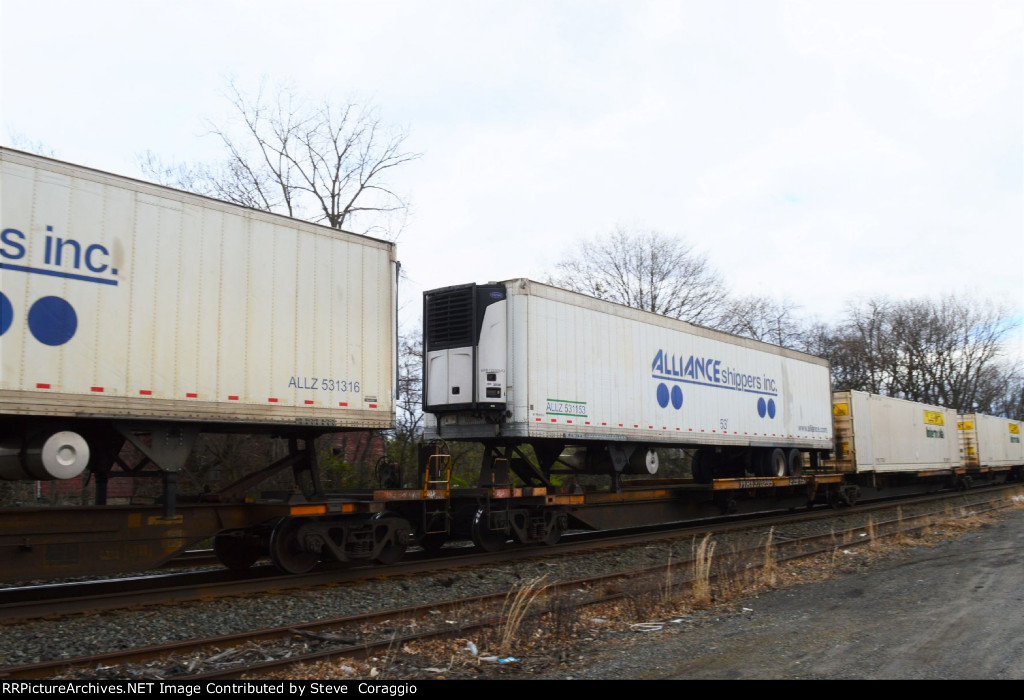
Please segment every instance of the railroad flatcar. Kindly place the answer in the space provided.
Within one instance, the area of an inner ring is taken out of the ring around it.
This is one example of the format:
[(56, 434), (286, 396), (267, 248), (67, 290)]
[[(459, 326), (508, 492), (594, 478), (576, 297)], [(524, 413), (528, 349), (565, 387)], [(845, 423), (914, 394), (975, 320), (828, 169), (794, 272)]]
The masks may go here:
[[(551, 493), (585, 475), (605, 475), (614, 498), (581, 489), (582, 499), (565, 507), (536, 509), (528, 503), (492, 496), (474, 513), (472, 537), (485, 545), (530, 537), (525, 525), (553, 540), (566, 522), (576, 527), (595, 528), (645, 524), (815, 502), (852, 505), (862, 498), (966, 483), (966, 468), (959, 460), (955, 410), (858, 392), (831, 392), (828, 362), (813, 356), (735, 336), (524, 279), (462, 285), (430, 291), (424, 294), (424, 404), (429, 438), (477, 441), (485, 447), (480, 484), (522, 484)], [(659, 478), (659, 452), (684, 448), (690, 468), (686, 478)]]
[[(104, 506), (109, 478), (150, 476), (163, 481), (160, 509), (93, 508), (88, 513), (20, 508), (0, 518), (0, 558), (10, 572), (71, 570), (79, 566), (115, 569), (160, 561), (187, 543), (267, 516), (231, 509), (196, 511), (186, 518), (177, 506), (176, 482), (201, 432), (260, 434), (288, 438), (288, 454), (266, 466), (269, 471), (292, 470), (307, 498), (322, 497), (313, 440), (327, 431), (390, 429), (394, 426), (398, 265), (394, 244), (5, 148), (0, 158), (0, 479), (67, 479), (85, 473), (96, 483), (96, 504)], [(126, 441), (144, 456), (131, 465), (120, 457)], [(105, 536), (82, 535), (83, 518)]]
[[(283, 571), (300, 574), (323, 562), (395, 562), (413, 545), (434, 551), (450, 540), (467, 539), (492, 552), (509, 543), (554, 544), (568, 528), (594, 530), (676, 522), (770, 509), (856, 503), (861, 497), (1021, 477), (1020, 423), (856, 392), (832, 392), (827, 360), (526, 280), (450, 286), (423, 294), (425, 441), (414, 469), (380, 460), (374, 483), (327, 493), (320, 476), (315, 439), (327, 433), (388, 429), (395, 425), (397, 261), (393, 244), (2, 148), (0, 257), (0, 480), (64, 479), (84, 473), (96, 482), (96, 505), (71, 508), (28, 507), (0, 509), (0, 578), (11, 580), (149, 568), (208, 538), (224, 565), (241, 571), (266, 555)], [(200, 434), (214, 431), (286, 437), (287, 449), (241, 479), (192, 503), (177, 502), (175, 484)], [(151, 475), (164, 484), (159, 504), (105, 505), (107, 480)], [(478, 442), (483, 451), (475, 484), (455, 487), (447, 447), (454, 442)], [(291, 470), (295, 486), (285, 493), (254, 492), (266, 477)], [(125, 442), (143, 455), (135, 464), (121, 458)]]

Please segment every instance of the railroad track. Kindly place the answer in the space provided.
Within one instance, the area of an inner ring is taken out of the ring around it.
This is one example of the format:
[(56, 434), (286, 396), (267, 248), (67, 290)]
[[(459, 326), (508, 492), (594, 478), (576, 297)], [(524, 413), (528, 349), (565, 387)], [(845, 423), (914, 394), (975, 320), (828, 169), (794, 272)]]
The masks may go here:
[[(985, 499), (989, 493), (1002, 493), (1007, 486), (984, 487), (966, 492), (947, 492), (861, 504), (853, 511), (821, 507), (813, 510), (710, 520), (682, 525), (632, 529), (627, 531), (568, 533), (559, 544), (548, 546), (512, 547), (499, 552), (486, 553), (473, 549), (469, 543), (452, 543), (437, 555), (430, 556), (424, 552), (412, 552), (400, 563), (384, 567), (377, 565), (363, 566), (327, 565), (303, 575), (283, 574), (267, 563), (242, 574), (219, 567), (207, 570), (174, 573), (148, 572), (122, 578), (9, 587), (0, 589), (0, 619), (10, 622), (77, 613), (89, 613), (259, 593), (271, 590), (296, 590), (319, 586), (346, 584), (382, 576), (404, 576), (428, 573), (447, 568), (480, 566), (497, 563), (568, 554), (601, 548), (645, 544), (667, 538), (692, 537), (713, 528), (715, 532), (727, 532), (754, 527), (765, 528), (789, 523), (828, 519), (840, 514), (867, 514), (901, 503), (914, 504)], [(204, 558), (201, 552), (192, 561)]]
[[(505, 589), (483, 596), (456, 599), (296, 625), (256, 630), (239, 634), (139, 648), (105, 654), (0, 669), (0, 677), (7, 679), (36, 679), (56, 676), (89, 678), (104, 677), (161, 678), (170, 680), (231, 679), (253, 673), (260, 678), (290, 665), (341, 658), (365, 659), (384, 656), (407, 645), (442, 638), (471, 638), (499, 628), (509, 615), (505, 606), (511, 590)], [(576, 610), (664, 589), (690, 586), (694, 576), (694, 562), (682, 560), (659, 565), (553, 582), (544, 588), (544, 604), (532, 606), (531, 615), (550, 614), (553, 609), (569, 606)], [(872, 520), (869, 529), (862, 526), (804, 536), (785, 536), (782, 526), (808, 520), (807, 514), (757, 522), (756, 530), (773, 532), (771, 561), (778, 563), (872, 543), (879, 538), (909, 533), (948, 515), (948, 497), (917, 500), (935, 502), (935, 509), (909, 517)], [(722, 570), (751, 572), (766, 562), (764, 538), (759, 543), (733, 551), (717, 561)], [(972, 514), (1006, 506), (1007, 500), (1001, 490), (993, 489), (968, 503)], [(963, 505), (962, 496), (953, 499)]]

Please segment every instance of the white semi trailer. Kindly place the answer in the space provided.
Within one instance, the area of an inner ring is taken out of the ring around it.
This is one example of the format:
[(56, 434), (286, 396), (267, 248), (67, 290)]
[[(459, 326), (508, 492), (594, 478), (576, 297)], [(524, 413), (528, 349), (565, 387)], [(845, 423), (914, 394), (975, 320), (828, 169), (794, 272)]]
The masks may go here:
[(658, 468), (656, 447), (697, 447), (693, 473), (698, 482), (729, 475), (785, 476), (799, 474), (806, 453), (814, 459), (833, 448), (829, 364), (823, 359), (523, 279), (495, 283), (462, 285), (426, 292), (424, 303), (424, 404), (434, 436), (450, 439), (476, 439), (493, 445), (530, 444), (546, 470), (557, 461), (591, 472), (654, 474)]
[(394, 244), (9, 149), (0, 149), (2, 200), (0, 207), (0, 479), (72, 478), (88, 468), (102, 474), (128, 439), (167, 474), (179, 471), (200, 431), (260, 432), (309, 437), (326, 431), (393, 427), (394, 419), (397, 266)]

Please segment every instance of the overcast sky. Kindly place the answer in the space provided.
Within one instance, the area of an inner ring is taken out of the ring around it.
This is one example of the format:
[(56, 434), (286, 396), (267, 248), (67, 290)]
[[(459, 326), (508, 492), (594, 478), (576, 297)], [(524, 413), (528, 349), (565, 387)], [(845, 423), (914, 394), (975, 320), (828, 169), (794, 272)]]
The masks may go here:
[(139, 178), (136, 156), (147, 149), (170, 161), (215, 160), (221, 152), (203, 124), (224, 119), (226, 79), (253, 90), (261, 80), (286, 81), (315, 96), (373, 101), (386, 122), (409, 129), (408, 147), (424, 156), (396, 173), (395, 183), (413, 205), (397, 244), (411, 293), (446, 285), (521, 277), (541, 278), (580, 241), (623, 225), (684, 237), (705, 253), (736, 293), (786, 297), (824, 321), (836, 320), (848, 300), (883, 295), (900, 298), (962, 293), (1009, 304), (1024, 321), (1024, 55), (1024, 4), (1018, 0), (772, 2), (767, 0), (627, 1), (329, 1), (182, 0), (172, 3), (104, 1), (0, 0), (0, 115), (3, 144), (18, 138), (44, 144), (64, 160)]

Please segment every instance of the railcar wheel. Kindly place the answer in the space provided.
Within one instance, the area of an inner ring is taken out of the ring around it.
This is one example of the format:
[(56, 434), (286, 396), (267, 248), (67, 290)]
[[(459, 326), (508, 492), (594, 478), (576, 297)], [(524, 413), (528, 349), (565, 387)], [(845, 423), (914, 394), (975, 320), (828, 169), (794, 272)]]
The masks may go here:
[(855, 506), (860, 497), (860, 487), (854, 484), (843, 486), (841, 491), (844, 503), (848, 506), (851, 507)]
[(803, 455), (799, 449), (791, 449), (788, 453), (788, 475), (793, 476), (798, 476), (802, 475), (803, 469)]
[(547, 527), (546, 535), (543, 540), (544, 544), (551, 546), (557, 544), (561, 537), (564, 531), (562, 519), (559, 513), (552, 512), (548, 512), (545, 516)]
[(380, 521), (386, 519), (392, 519), (399, 520), (402, 524), (402, 531), (396, 530), (386, 525), (381, 526), (387, 530), (383, 536), (388, 540), (375, 559), (377, 563), (387, 565), (396, 563), (403, 558), (407, 549), (409, 537), (408, 538), (409, 525), (400, 515), (394, 512), (384, 511), (373, 516), (373, 520)]
[(318, 556), (304, 550), (299, 535), (299, 531), (303, 524), (302, 519), (286, 518), (277, 523), (271, 535), (269, 548), (271, 560), (277, 568), (286, 573), (295, 574), (307, 573), (314, 568), (318, 561)]
[(471, 534), (473, 542), (481, 549), (487, 552), (497, 552), (503, 549), (508, 539), (506, 533), (489, 529), (487, 521), (487, 511), (483, 508), (479, 508), (474, 515), (471, 524)]
[(213, 549), (218, 561), (231, 571), (241, 572), (247, 570), (258, 560), (261, 554), (261, 549), (259, 537), (255, 535), (241, 531), (226, 531), (215, 535), (213, 542)]

